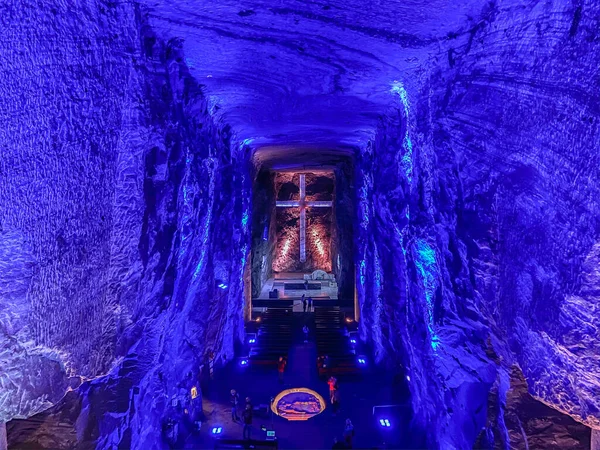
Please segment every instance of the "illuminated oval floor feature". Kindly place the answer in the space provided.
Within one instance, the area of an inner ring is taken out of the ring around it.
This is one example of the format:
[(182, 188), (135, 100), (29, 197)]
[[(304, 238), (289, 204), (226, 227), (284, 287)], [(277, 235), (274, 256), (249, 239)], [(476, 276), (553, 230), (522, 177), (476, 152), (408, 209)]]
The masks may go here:
[(306, 420), (319, 414), (325, 409), (326, 404), (323, 398), (316, 392), (307, 388), (294, 388), (282, 391), (276, 396), (271, 406), (272, 411), (276, 414), (288, 420)]

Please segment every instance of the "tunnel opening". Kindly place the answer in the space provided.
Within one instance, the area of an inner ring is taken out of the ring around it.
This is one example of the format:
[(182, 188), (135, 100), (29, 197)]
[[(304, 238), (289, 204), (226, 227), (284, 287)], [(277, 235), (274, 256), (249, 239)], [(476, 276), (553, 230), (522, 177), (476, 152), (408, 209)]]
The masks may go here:
[(353, 316), (354, 294), (354, 239), (352, 227), (354, 212), (354, 163), (352, 150), (342, 150), (291, 148), (282, 146), (261, 148), (254, 152), (255, 175), (253, 188), (252, 259), (252, 300), (297, 299), (302, 297), (295, 287), (301, 288), (307, 280), (311, 285), (318, 284), (319, 292), (306, 292), (314, 297), (340, 301)]

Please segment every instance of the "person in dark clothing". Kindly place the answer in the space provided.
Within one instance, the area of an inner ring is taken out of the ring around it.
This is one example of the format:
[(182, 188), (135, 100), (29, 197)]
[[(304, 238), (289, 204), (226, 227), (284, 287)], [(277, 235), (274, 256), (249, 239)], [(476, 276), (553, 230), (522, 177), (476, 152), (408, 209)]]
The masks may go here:
[(303, 328), (304, 338), (304, 342), (307, 343), (308, 341), (309, 329), (307, 325), (305, 324)]
[(350, 419), (346, 419), (345, 427), (344, 432), (344, 438), (348, 448), (352, 448), (352, 443), (354, 435), (354, 427)]
[(231, 407), (232, 421), (236, 422), (240, 420), (238, 415), (237, 412), (239, 401), (239, 393), (237, 393), (233, 388), (230, 392), (230, 399)]
[(305, 297), (305, 294), (303, 294), (302, 297), (301, 301), (302, 301), (303, 308), (303, 312), (305, 313), (307, 309), (307, 301)]
[(247, 404), (245, 409), (242, 415), (244, 425), (243, 430), (243, 439), (248, 439), (249, 441), (251, 437), (252, 415), (252, 409), (251, 405)]
[(308, 297), (308, 311), (311, 312), (312, 312), (313, 305), (313, 301), (312, 297)]

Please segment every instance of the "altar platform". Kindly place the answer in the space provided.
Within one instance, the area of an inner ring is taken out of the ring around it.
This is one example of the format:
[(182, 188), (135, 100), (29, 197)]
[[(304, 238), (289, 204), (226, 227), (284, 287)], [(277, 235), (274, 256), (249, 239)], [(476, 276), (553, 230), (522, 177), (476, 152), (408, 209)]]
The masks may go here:
[(274, 277), (269, 279), (263, 286), (261, 292), (257, 298), (260, 300), (267, 300), (272, 299), (269, 295), (272, 290), (277, 289), (278, 293), (278, 299), (287, 300), (291, 300), (300, 299), (304, 293), (307, 298), (311, 297), (315, 300), (323, 299), (338, 300), (338, 285), (334, 278), (331, 280), (322, 280), (308, 279), (305, 285), (306, 276), (310, 276), (310, 273), (277, 273)]

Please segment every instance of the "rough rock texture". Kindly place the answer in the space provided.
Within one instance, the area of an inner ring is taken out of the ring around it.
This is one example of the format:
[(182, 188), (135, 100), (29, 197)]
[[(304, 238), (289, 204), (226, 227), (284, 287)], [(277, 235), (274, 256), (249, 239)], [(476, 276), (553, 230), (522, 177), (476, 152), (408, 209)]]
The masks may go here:
[(332, 264), (338, 287), (338, 297), (343, 300), (354, 300), (355, 275), (354, 270), (354, 224), (355, 210), (354, 203), (355, 191), (353, 167), (353, 162), (347, 159), (338, 163), (334, 172), (335, 178), (334, 215), (332, 231)]
[(258, 297), (264, 284), (272, 275), (272, 271), (273, 259), (276, 254), (275, 247), (276, 241), (276, 220), (274, 179), (276, 175), (266, 170), (258, 170), (254, 180), (252, 198), (253, 202), (252, 219), (252, 295), (254, 297)]
[(97, 2), (81, 5), (80, 14), (70, 14), (66, 3), (42, 9), (37, 2), (8, 1), (3, 4), (0, 62), (6, 71), (0, 83), (1, 96), (0, 211), (1, 293), (2, 299), (0, 421), (28, 415), (46, 407), (65, 393), (70, 376), (93, 377), (108, 370), (116, 355), (115, 347), (120, 320), (135, 302), (141, 271), (134, 268), (139, 262), (136, 237), (141, 233), (143, 212), (142, 177), (143, 130), (140, 126), (141, 84), (135, 66), (139, 45), (135, 14), (131, 4), (108, 4)]
[(518, 449), (536, 448), (543, 449), (590, 449), (591, 430), (587, 427), (564, 415), (536, 400), (528, 392), (528, 387), (522, 375), (518, 369), (514, 368), (511, 372), (511, 388), (507, 395), (506, 402), (505, 423), (510, 432), (509, 436), (511, 448)]
[[(78, 438), (105, 448), (115, 445), (160, 445), (161, 419), (172, 397), (189, 397), (190, 389), (198, 381), (200, 364), (211, 353), (216, 361), (232, 357), (234, 344), (243, 334), (244, 277), (248, 268), (251, 176), (247, 148), (234, 140), (230, 127), (222, 123), (184, 64), (179, 41), (163, 42), (146, 25), (143, 12), (129, 4), (89, 3), (72, 17), (59, 10), (44, 12), (35, 5), (11, 5), (3, 19), (9, 26), (2, 45), (15, 47), (1, 55), (15, 73), (1, 83), (7, 103), (2, 118), (8, 119), (0, 158), (2, 199), (0, 240), (2, 305), (1, 421), (32, 415), (60, 399), (69, 388), (77, 387), (82, 380), (103, 376), (80, 387), (81, 414), (78, 419)], [(29, 59), (18, 58), (18, 42), (41, 42)], [(61, 29), (64, 39), (49, 39)], [(63, 29), (53, 26), (65, 16)]]
[[(538, 2), (526, 5), (510, 1), (487, 4), (467, 31), (450, 35), (444, 45), (414, 77), (405, 76), (391, 88), (398, 98), (398, 110), (387, 115), (358, 163), (359, 191), (359, 282), (365, 338), (370, 331), (381, 358), (402, 355), (401, 362), (409, 368), (415, 412), (424, 425), (435, 423), (437, 434), (430, 445), (461, 448), (471, 446), (480, 429), (489, 423), (482, 400), (492, 386), (496, 386), (498, 405), (504, 403), (509, 386), (507, 365), (519, 363), (534, 397), (592, 427), (599, 427), (598, 295), (597, 249), (600, 232), (598, 217), (598, 75), (597, 71), (599, 6), (591, 1), (578, 6)], [(514, 430), (496, 437), (495, 446), (510, 447)], [(508, 426), (503, 414), (497, 415), (498, 427)]]
[[(67, 389), (78, 387), (75, 406), (77, 439), (95, 441), (100, 449), (113, 446), (160, 447), (160, 421), (173, 398), (186, 399), (198, 379), (198, 366), (206, 354), (229, 357), (242, 333), (243, 297), (249, 287), (251, 148), (266, 166), (285, 169), (336, 163), (354, 153), (356, 204), (354, 251), (362, 334), (374, 347), (376, 360), (404, 365), (410, 375), (415, 427), (426, 429), (430, 448), (508, 447), (521, 445), (521, 427), (534, 443), (541, 424), (511, 418), (512, 404), (526, 405), (523, 385), (512, 375), (513, 365), (521, 368), (531, 397), (593, 428), (600, 429), (598, 316), (600, 242), (599, 187), (599, 54), (600, 4), (592, 0), (481, 1), (288, 2), (284, 5), (265, 0), (153, 1), (148, 12), (132, 3), (90, 0), (69, 5), (8, 1), (1, 6), (0, 62), (6, 70), (0, 81), (0, 283), (0, 422), (37, 413), (59, 399)], [(544, 438), (586, 447), (558, 418)]]

